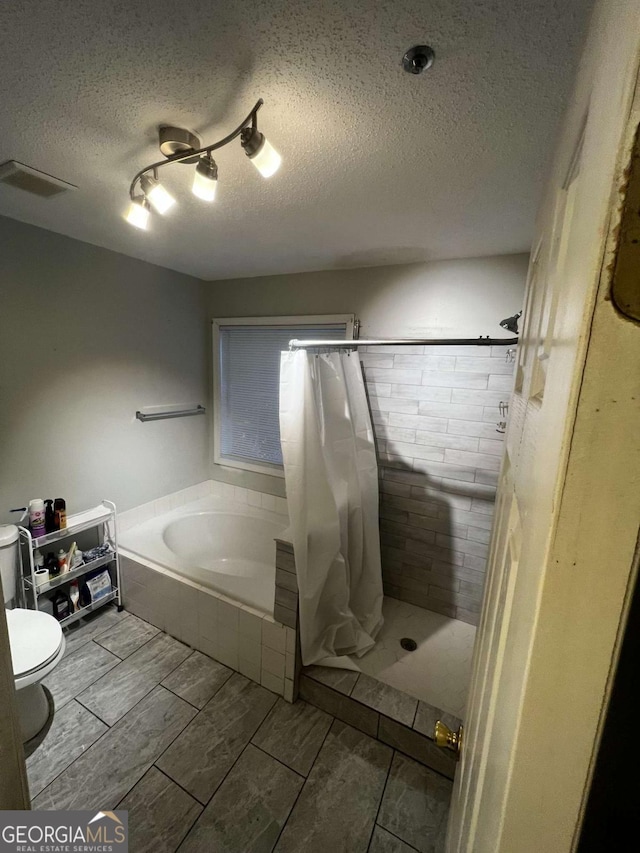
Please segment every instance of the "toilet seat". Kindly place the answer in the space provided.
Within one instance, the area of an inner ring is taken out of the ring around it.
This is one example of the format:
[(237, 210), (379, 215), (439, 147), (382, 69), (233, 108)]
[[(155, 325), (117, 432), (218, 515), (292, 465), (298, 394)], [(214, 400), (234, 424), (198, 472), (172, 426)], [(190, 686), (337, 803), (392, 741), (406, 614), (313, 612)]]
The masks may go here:
[(17, 608), (5, 611), (15, 680), (18, 689), (40, 680), (57, 664), (64, 652), (65, 643), (61, 626), (51, 615), (38, 611)]

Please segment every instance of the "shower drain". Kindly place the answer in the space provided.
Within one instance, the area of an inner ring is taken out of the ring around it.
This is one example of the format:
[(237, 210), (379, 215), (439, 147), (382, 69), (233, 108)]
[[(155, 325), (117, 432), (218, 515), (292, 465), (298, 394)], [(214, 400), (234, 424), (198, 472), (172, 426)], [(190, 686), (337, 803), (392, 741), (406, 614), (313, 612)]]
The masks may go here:
[(410, 638), (403, 638), (400, 640), (400, 644), (403, 649), (407, 651), (415, 651), (417, 648), (417, 642)]

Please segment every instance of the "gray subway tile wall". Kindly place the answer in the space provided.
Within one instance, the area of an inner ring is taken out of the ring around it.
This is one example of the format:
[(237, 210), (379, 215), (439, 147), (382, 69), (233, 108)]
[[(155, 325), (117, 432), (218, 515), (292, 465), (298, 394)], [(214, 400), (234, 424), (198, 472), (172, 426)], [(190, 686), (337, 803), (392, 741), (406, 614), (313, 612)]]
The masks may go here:
[(276, 539), (276, 576), (274, 618), (283, 624), (295, 630), (297, 626), (298, 594), (298, 589), (294, 554), (292, 545), (284, 540)]
[(384, 588), (385, 594), (473, 624), (477, 624), (483, 591), (496, 488), (504, 446), (498, 423), (506, 419), (499, 412), (499, 403), (509, 401), (513, 382), (514, 360), (507, 355), (508, 347), (428, 347), (424, 346), (360, 348), (378, 450), (380, 477), (380, 523)]

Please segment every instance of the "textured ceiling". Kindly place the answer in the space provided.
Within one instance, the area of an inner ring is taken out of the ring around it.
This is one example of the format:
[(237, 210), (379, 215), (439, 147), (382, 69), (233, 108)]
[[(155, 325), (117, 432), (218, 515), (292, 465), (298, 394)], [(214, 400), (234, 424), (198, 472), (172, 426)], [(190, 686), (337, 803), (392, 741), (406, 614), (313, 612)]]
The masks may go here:
[[(46, 200), (0, 185), (0, 214), (207, 279), (527, 251), (545, 166), (568, 91), (591, 6), (589, 0), (257, 0), (191, 0), (182, 4), (165, 0), (1, 0), (0, 11), (0, 162), (13, 158), (79, 186), (77, 191)], [(180, 202), (166, 217), (153, 216), (150, 231), (141, 233), (122, 220), (132, 173), (157, 158), (157, 124), (174, 123), (195, 129), (210, 143), (233, 128), (260, 97), (265, 98), (259, 125), (284, 158), (280, 173), (265, 181), (247, 160), (238, 142), (217, 153), (220, 176), (217, 201), (209, 206), (190, 195), (191, 167), (175, 165), (163, 171), (163, 180)], [(425, 41), (437, 51), (434, 67), (419, 77), (405, 74), (399, 64), (404, 50)]]

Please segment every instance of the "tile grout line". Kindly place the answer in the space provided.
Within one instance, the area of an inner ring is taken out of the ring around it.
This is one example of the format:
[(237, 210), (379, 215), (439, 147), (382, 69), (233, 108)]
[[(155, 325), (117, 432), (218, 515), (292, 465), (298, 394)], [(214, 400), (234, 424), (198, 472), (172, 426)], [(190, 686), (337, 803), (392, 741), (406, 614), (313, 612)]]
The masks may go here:
[[(59, 711), (72, 701), (75, 700), (80, 693), (97, 683), (102, 678), (118, 666), (122, 661), (120, 658), (97, 644), (92, 638), (80, 648), (71, 652), (66, 660), (73, 659), (74, 655), (91, 645), (92, 645), (96, 648), (106, 652), (113, 657), (117, 659), (117, 662), (109, 669), (93, 681), (91, 681), (83, 686), (77, 694), (70, 696), (68, 700), (59, 706)], [(65, 660), (64, 654), (61, 663)]]
[[(71, 701), (76, 701), (81, 707), (91, 713), (101, 722), (108, 727), (108, 730), (112, 728), (116, 723), (110, 724), (96, 713), (96, 711), (89, 708), (84, 704), (80, 698), (80, 694)], [(144, 699), (149, 694), (145, 694), (145, 697), (141, 697)], [(137, 703), (132, 707), (136, 707)], [(119, 719), (123, 719), (124, 715)]]
[[(160, 756), (159, 756), (151, 762), (151, 763), (136, 780), (132, 786), (128, 789), (121, 799), (120, 802), (126, 797), (148, 772), (151, 767), (155, 766), (155, 762), (158, 760)], [(141, 698), (138, 702), (117, 721), (104, 733), (103, 737), (119, 722), (123, 719), (148, 696), (149, 696), (152, 691), (149, 691), (145, 696)], [(189, 719), (172, 740), (170, 746), (184, 730), (199, 714), (197, 712), (190, 720)], [(158, 687), (162, 687), (161, 683), (157, 683), (152, 690), (154, 690)], [(163, 687), (162, 689), (174, 696), (176, 696), (172, 692)], [(193, 708), (186, 700), (182, 700), (180, 696), (175, 698), (181, 699), (181, 701), (185, 701), (186, 704)], [(190, 793), (190, 795), (194, 800), (196, 799)], [(162, 755), (166, 750), (166, 749), (161, 753)], [(200, 802), (197, 799), (196, 802)], [(161, 768), (156, 768), (159, 770)], [(176, 780), (171, 780), (174, 781)]]
[(381, 824), (378, 824), (376, 819), (376, 823), (374, 826), (374, 832), (375, 830), (375, 826), (379, 827), (392, 836), (412, 851), (415, 851), (415, 853), (419, 853), (419, 851), (411, 845), (409, 844), (393, 832), (386, 827)]
[[(380, 710), (372, 705), (368, 704), (364, 701), (356, 698), (351, 694), (345, 694), (330, 685), (316, 679), (304, 672), (302, 674), (331, 691), (335, 697), (342, 697), (347, 698), (360, 707), (375, 712), (378, 717), (376, 731), (379, 730), (380, 717), (384, 717), (388, 720), (411, 730), (424, 737), (429, 737), (413, 729), (413, 723), (409, 725), (385, 712)], [(413, 719), (414, 723), (417, 712), (418, 704), (421, 700), (409, 695), (400, 690), (377, 679), (373, 676), (368, 676), (380, 684), (402, 693), (410, 699), (416, 702), (416, 709), (414, 712)], [(352, 689), (356, 689), (357, 679)], [(370, 675), (367, 673), (361, 673), (359, 674)], [(369, 732), (363, 732), (365, 735)], [(350, 722), (346, 724), (352, 725)], [(372, 734), (368, 736), (374, 737)], [(375, 739), (378, 739), (376, 734)]]
[[(148, 696), (149, 696), (151, 692), (160, 686), (165, 690), (175, 697), (180, 699), (193, 708), (195, 707), (190, 703), (186, 700), (183, 699), (176, 694), (164, 687), (160, 682), (156, 683), (153, 687), (130, 708), (127, 711), (122, 717), (111, 725), (104, 720), (97, 714), (92, 710), (88, 708), (84, 703), (80, 701), (79, 697), (82, 692), (89, 687), (94, 685), (98, 683), (101, 679), (97, 679), (97, 680), (88, 685), (85, 686), (80, 693), (70, 699), (68, 703), (64, 703), (66, 704), (62, 707), (66, 707), (69, 704), (74, 701), (78, 703), (81, 707), (93, 716), (102, 723), (107, 726), (107, 729), (93, 742), (89, 748), (82, 753), (75, 759), (67, 765), (57, 774), (53, 778), (36, 796), (39, 796), (57, 780), (64, 772), (72, 767), (86, 752), (101, 741), (103, 737), (105, 737), (114, 726), (123, 719)], [(100, 648), (104, 648), (97, 643), (95, 643), (95, 638), (93, 637), (86, 643), (75, 651), (77, 652), (82, 648), (90, 643), (93, 643)], [(172, 743), (182, 732), (191, 721), (190, 719), (175, 737), (171, 742)], [(152, 637), (146, 642), (150, 642), (153, 638), (154, 639), (160, 634), (166, 633), (159, 630), (157, 631), (159, 632)], [(132, 787), (134, 787), (146, 773), (149, 770), (147, 769), (138, 779)], [(109, 630), (114, 626), (109, 626), (110, 627), (104, 630), (106, 631), (97, 636), (101, 636)], [(116, 664), (112, 669), (108, 671), (105, 675), (117, 668), (118, 664)], [(195, 718), (200, 711), (201, 710), (196, 708), (196, 715), (191, 719), (195, 719)], [(177, 666), (172, 671), (162, 678), (165, 678), (177, 669)], [(154, 760), (150, 766), (154, 766), (155, 762)], [(75, 652), (72, 652), (70, 656), (71, 658)], [(144, 643), (140, 648), (141, 648), (148, 643)], [(132, 615), (127, 613), (129, 612), (127, 611), (124, 612), (128, 615)], [(197, 650), (192, 649), (192, 653)], [(187, 660), (191, 655), (184, 659)], [(121, 658), (120, 663), (124, 662)], [(189, 645), (188, 648), (192, 648)], [(109, 651), (106, 648), (105, 651)], [(179, 667), (182, 664), (178, 664)], [(221, 688), (224, 685), (220, 685)], [(166, 751), (165, 749), (162, 754)], [(146, 624), (151, 624), (150, 622)], [(127, 794), (130, 792), (128, 790)], [(30, 800), (32, 799), (30, 795)], [(183, 663), (184, 661), (180, 662)], [(141, 620), (144, 621), (146, 620)], [(171, 635), (166, 635), (169, 636)], [(187, 644), (182, 644), (185, 645)]]
[(200, 807), (200, 812), (198, 813), (180, 839), (174, 853), (175, 853), (188, 835), (206, 807), (198, 800), (177, 782), (161, 770), (154, 762), (131, 787), (124, 795), (114, 808), (116, 810), (133, 790), (148, 774), (151, 769), (157, 770), (167, 780), (181, 789), (194, 803)]
[[(102, 645), (100, 641), (110, 629), (107, 629), (107, 632), (101, 634), (97, 637), (93, 637), (91, 641), (94, 642), (102, 648), (119, 658), (120, 662), (124, 662), (146, 645), (154, 639), (156, 639), (158, 635), (164, 633), (160, 629), (156, 629), (156, 633), (152, 635), (146, 640), (124, 657), (121, 657), (118, 653), (111, 650)], [(135, 614), (126, 614), (132, 616)], [(144, 623), (150, 625), (152, 623)]]
[(287, 826), (289, 819), (290, 819), (311, 775), (316, 763), (337, 718), (333, 717), (332, 722), (326, 732), (321, 745), (312, 764), (308, 774), (304, 781), (304, 782), (290, 809), (286, 819), (283, 824), (279, 834), (272, 848), (272, 851), (276, 849), (281, 837)]
[[(91, 745), (87, 750), (79, 755), (74, 761), (69, 764), (58, 773), (37, 796), (43, 793), (52, 783), (67, 770), (73, 766), (85, 753), (100, 741), (105, 737), (114, 726), (122, 720), (135, 708), (145, 699), (150, 695), (150, 693), (158, 687), (161, 687), (169, 693), (175, 697), (183, 701), (192, 708), (196, 708), (195, 709), (197, 713), (192, 719), (194, 719), (200, 711), (200, 709), (198, 709), (186, 700), (169, 690), (162, 685), (161, 682), (158, 682), (143, 696), (130, 708), (128, 709), (126, 713), (111, 725), (104, 720), (94, 711), (90, 709), (81, 701), (79, 697), (81, 693), (89, 687), (93, 686), (93, 685), (98, 683), (102, 679), (98, 679), (95, 681), (88, 685), (86, 685), (80, 693), (70, 699), (71, 700), (62, 707), (64, 707), (74, 701), (75, 701), (84, 709), (105, 725), (107, 726), (107, 730), (101, 734)], [(135, 787), (135, 784), (137, 784), (144, 775), (148, 772), (148, 767), (138, 779), (132, 787)], [(191, 721), (190, 719), (175, 737), (177, 738)], [(149, 642), (160, 634), (166, 633), (164, 632), (158, 631), (158, 633), (152, 637), (146, 642)], [(108, 675), (112, 671), (116, 669), (119, 664), (117, 664), (104, 675)], [(94, 638), (92, 638), (84, 645), (87, 645), (92, 642), (95, 642)], [(169, 673), (162, 678), (168, 677), (177, 667)], [(154, 766), (155, 762), (154, 760), (150, 766)], [(191, 655), (184, 659), (187, 660)], [(120, 660), (120, 664), (124, 661)], [(174, 738), (170, 743), (173, 743)], [(146, 646), (146, 643), (142, 644)], [(195, 649), (191, 652), (196, 651)], [(96, 645), (100, 645), (96, 643)], [(101, 676), (101, 678), (103, 677), (105, 676)], [(110, 629), (105, 629), (108, 630)], [(182, 644), (185, 645), (187, 644)], [(190, 648), (192, 647), (187, 647)], [(164, 750), (163, 753), (164, 755)]]
[[(85, 646), (92, 642), (96, 642), (97, 638), (101, 637), (106, 633), (115, 627), (119, 622), (126, 621), (127, 617), (135, 615), (128, 612), (130, 611), (123, 610), (124, 616), (117, 618), (115, 622), (89, 638), (86, 642), (79, 646), (78, 649), (71, 651), (70, 657)], [(101, 616), (96, 616), (96, 622), (100, 617)], [(110, 650), (104, 649), (108, 652)], [(67, 636), (71, 636), (68, 633)], [(140, 618), (139, 616), (135, 618)], [(140, 621), (145, 621), (144, 619)], [(151, 624), (150, 622), (146, 624)], [(115, 656), (119, 657), (118, 655)]]
[[(177, 693), (169, 687), (168, 687), (163, 683), (172, 673), (164, 677), (162, 682), (159, 682), (159, 686), (161, 686), (169, 692), (191, 705), (199, 714), (206, 706), (217, 694), (221, 688), (225, 685), (235, 672), (234, 670), (230, 670), (229, 674), (209, 698), (203, 707), (200, 708), (190, 701)], [(192, 657), (191, 655), (182, 662), (184, 663)], [(211, 660), (216, 660), (212, 658), (208, 658)], [(194, 649), (194, 653), (198, 651)], [(216, 663), (220, 663), (219, 661), (215, 661)], [(221, 664), (219, 665), (223, 666), (225, 665)]]
[[(354, 691), (359, 681), (361, 674), (362, 676), (362, 671), (359, 671), (357, 677), (349, 691), (348, 694), (342, 694), (348, 696), (348, 698), (352, 698), (353, 691)], [(340, 691), (335, 691), (338, 692)], [(353, 700), (356, 701), (358, 700)]]
[[(200, 812), (195, 817), (182, 836), (179, 840), (178, 845), (175, 849), (175, 853), (176, 853), (204, 811), (205, 807), (192, 795), (159, 768), (154, 763), (139, 781), (136, 785), (148, 774), (149, 770), (153, 768), (162, 774), (162, 776), (170, 782), (178, 786), (183, 792), (189, 796), (194, 803), (201, 807)], [(120, 802), (120, 804), (131, 791), (133, 787)]]
[[(117, 669), (120, 664), (125, 663), (128, 659), (120, 659), (118, 664), (117, 664), (105, 673), (99, 678), (95, 681), (85, 686), (77, 695), (73, 697), (71, 701), (75, 700), (76, 701), (92, 713), (106, 725), (108, 725), (110, 728), (114, 726), (119, 722), (144, 699), (159, 686), (163, 686), (161, 681), (156, 682), (139, 700), (133, 705), (119, 718), (115, 720), (113, 724), (109, 724), (104, 720), (94, 711), (86, 706), (82, 701), (80, 697), (89, 687), (93, 687), (98, 685), (102, 679)], [(165, 675), (163, 676), (162, 680), (166, 679), (170, 675), (185, 661), (189, 659), (196, 650), (192, 649), (192, 654), (186, 655), (188, 656)], [(164, 634), (166, 632), (160, 632), (152, 637), (139, 648), (141, 649), (153, 640), (157, 638), (160, 634)], [(162, 687), (173, 695), (176, 696), (186, 702), (192, 707), (196, 707), (189, 702), (166, 688)], [(181, 644), (188, 648), (192, 648), (190, 646), (186, 646), (186, 644)], [(90, 642), (94, 642), (93, 638)], [(175, 640), (177, 638), (171, 638)]]
[[(304, 783), (308, 777), (286, 764), (286, 763), (270, 753), (251, 740), (247, 744), (243, 750), (243, 753), (250, 745), (278, 763), (286, 769), (294, 773), (302, 779)], [(311, 772), (310, 768), (309, 772)]]
[[(117, 663), (106, 672), (97, 679), (84, 686), (80, 692), (71, 698), (77, 700), (81, 693), (82, 693), (90, 687), (97, 685), (100, 681), (112, 672), (119, 666), (127, 661), (131, 656), (144, 647), (153, 640), (157, 638), (162, 632), (159, 631), (158, 633), (151, 637), (146, 641), (137, 649), (129, 655), (129, 657), (124, 659), (119, 657), (118, 655), (106, 649), (97, 642), (95, 637), (93, 637), (86, 643), (81, 648), (92, 644), (96, 647), (112, 655), (118, 659), (118, 663)], [(75, 652), (71, 652), (70, 659), (78, 651), (80, 651), (80, 648)], [(109, 629), (105, 629), (108, 631)]]
[(384, 798), (396, 751), (395, 749), (391, 748), (392, 752), (384, 784), (376, 812), (369, 838), (369, 842), (367, 846), (367, 851), (369, 850), (375, 831), (375, 829), (378, 824), (378, 819)]
[[(76, 698), (70, 701), (76, 701), (80, 704), (82, 708), (86, 710), (94, 716), (107, 727), (106, 731), (101, 734), (91, 745), (72, 762), (57, 774), (45, 788), (39, 793), (43, 793), (63, 773), (70, 768), (91, 749), (100, 742), (103, 738), (107, 736), (112, 729), (132, 711), (145, 699), (149, 696), (151, 692), (162, 685), (158, 683), (143, 697), (137, 702), (117, 721), (112, 725), (110, 725), (103, 720), (94, 712), (89, 709)], [(147, 773), (149, 768), (147, 768), (131, 787), (124, 796), (126, 796), (130, 791), (140, 780)], [(186, 727), (197, 715), (196, 713), (183, 727), (178, 733), (171, 743), (183, 732)], [(172, 692), (167, 690), (166, 692), (171, 693), (171, 695), (176, 696)], [(184, 700), (180, 701), (184, 701), (192, 708), (194, 707)], [(154, 766), (155, 760), (150, 766)], [(166, 690), (164, 686), (162, 690)], [(175, 697), (180, 699), (182, 697)]]
[[(419, 706), (421, 700), (416, 700), (416, 704), (414, 713), (412, 721), (409, 727), (412, 731), (416, 731), (414, 728), (415, 722), (418, 714)], [(417, 732), (421, 735), (423, 733)]]
[[(31, 792), (29, 791), (30, 802), (42, 793), (63, 773), (79, 760), (83, 755), (103, 738), (109, 731), (111, 727), (102, 720), (94, 713), (80, 703), (77, 703), (97, 720), (107, 727), (106, 731), (99, 735), (92, 744), (72, 761), (59, 771), (41, 791), (33, 797), (31, 796)], [(68, 707), (72, 702), (76, 702), (78, 701), (74, 698), (64, 705), (63, 708)], [(27, 780), (28, 778), (28, 766), (27, 768)]]
[[(251, 735), (249, 739), (238, 755), (234, 762), (225, 774), (219, 783), (215, 788), (213, 792), (209, 798), (204, 804), (199, 800), (192, 794), (189, 795), (203, 806), (203, 809), (207, 807), (228, 776), (231, 771), (235, 766), (246, 749), (246, 748), (251, 742), (253, 738), (271, 710), (271, 707), (262, 719), (258, 724)], [(155, 762), (159, 761), (161, 757), (162, 757), (173, 744), (179, 735), (177, 735), (160, 755), (153, 761), (155, 766)], [(187, 725), (196, 720), (199, 715), (203, 713), (206, 707), (199, 711), (198, 712), (187, 724)], [(254, 684), (256, 683), (244, 676), (240, 673), (236, 673), (241, 677)], [(270, 691), (266, 688), (261, 688), (270, 693), (273, 691)], [(184, 728), (183, 728), (179, 734), (183, 734)], [(277, 700), (278, 696), (277, 694), (272, 694), (275, 695)], [(169, 776), (174, 782), (173, 777)], [(180, 784), (177, 781), (176, 784)], [(214, 699), (213, 695), (211, 698)], [(260, 686), (262, 685), (257, 685)], [(182, 697), (177, 697), (180, 698)], [(167, 775), (169, 774), (164, 774)]]

